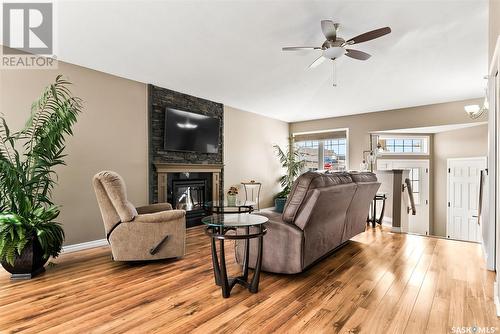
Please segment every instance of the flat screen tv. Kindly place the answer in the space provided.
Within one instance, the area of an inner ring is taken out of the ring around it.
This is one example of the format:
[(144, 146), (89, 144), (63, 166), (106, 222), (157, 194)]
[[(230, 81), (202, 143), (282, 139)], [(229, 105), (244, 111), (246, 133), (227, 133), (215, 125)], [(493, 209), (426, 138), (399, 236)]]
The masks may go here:
[(218, 153), (219, 133), (219, 119), (214, 117), (207, 116), (199, 114), (171, 108), (166, 108), (165, 115), (165, 127), (164, 146), (165, 150), (176, 151), (182, 151), (208, 153)]

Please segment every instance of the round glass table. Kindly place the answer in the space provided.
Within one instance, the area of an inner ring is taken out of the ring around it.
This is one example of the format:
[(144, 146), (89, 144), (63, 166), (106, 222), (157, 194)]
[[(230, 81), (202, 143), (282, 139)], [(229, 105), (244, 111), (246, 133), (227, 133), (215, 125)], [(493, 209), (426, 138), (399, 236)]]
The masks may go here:
[[(202, 222), (206, 225), (206, 229), (205, 233), (211, 238), (211, 247), (212, 259), (215, 283), (222, 287), (222, 297), (228, 298), (233, 287), (237, 284), (244, 286), (252, 293), (257, 293), (259, 284), (262, 261), (263, 245), (263, 237), (268, 230), (263, 226), (269, 219), (265, 217), (248, 213), (242, 213), (236, 214), (216, 214), (202, 218)], [(235, 277), (228, 277), (226, 267), (224, 244), (224, 240), (244, 240), (244, 257), (243, 262), (242, 275)], [(257, 257), (253, 276), (250, 282), (248, 279), (250, 246), (248, 240), (258, 238)], [(216, 240), (219, 240), (219, 257), (217, 254)], [(227, 234), (228, 231), (235, 231), (236, 233)]]
[(211, 201), (205, 203), (205, 210), (211, 214), (215, 213), (218, 214), (246, 213), (251, 213), (254, 209), (256, 202), (250, 201), (246, 201), (236, 200), (236, 203), (229, 203), (226, 201)]

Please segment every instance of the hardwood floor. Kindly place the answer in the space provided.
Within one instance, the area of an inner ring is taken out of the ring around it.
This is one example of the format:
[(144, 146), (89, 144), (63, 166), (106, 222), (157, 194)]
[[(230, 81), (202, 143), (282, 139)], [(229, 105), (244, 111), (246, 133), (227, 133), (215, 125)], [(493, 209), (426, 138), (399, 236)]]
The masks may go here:
[[(259, 293), (253, 295), (241, 287), (235, 287), (229, 299), (222, 299), (220, 288), (215, 285), (212, 273), (209, 240), (199, 227), (188, 230), (187, 254), (182, 260), (130, 265), (111, 261), (109, 249), (105, 247), (62, 255), (54, 261), (56, 265), (48, 268), (46, 273), (30, 281), (10, 282), (5, 271), (0, 272), (0, 332), (53, 333), (207, 333), (211, 332), (272, 333), (451, 333), (452, 327), (500, 327), (493, 304), (493, 273), (486, 271), (480, 246), (476, 244), (410, 235), (394, 234), (377, 227), (359, 235), (334, 254), (302, 274), (289, 276), (262, 273)], [(229, 272), (237, 272), (231, 245), (227, 244)]]

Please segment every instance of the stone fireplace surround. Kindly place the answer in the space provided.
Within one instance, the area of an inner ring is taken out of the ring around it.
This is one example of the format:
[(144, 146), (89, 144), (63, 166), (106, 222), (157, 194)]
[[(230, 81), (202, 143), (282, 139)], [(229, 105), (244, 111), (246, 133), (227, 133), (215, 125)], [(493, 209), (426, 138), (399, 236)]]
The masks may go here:
[[(149, 173), (149, 203), (155, 203), (167, 201), (168, 193), (168, 173), (211, 173), (211, 199), (223, 200), (223, 175), (224, 171), (223, 162), (223, 105), (218, 103), (148, 84), (148, 99)], [(219, 118), (220, 123), (218, 153), (210, 153), (167, 151), (164, 148), (165, 110), (168, 107), (179, 109)]]

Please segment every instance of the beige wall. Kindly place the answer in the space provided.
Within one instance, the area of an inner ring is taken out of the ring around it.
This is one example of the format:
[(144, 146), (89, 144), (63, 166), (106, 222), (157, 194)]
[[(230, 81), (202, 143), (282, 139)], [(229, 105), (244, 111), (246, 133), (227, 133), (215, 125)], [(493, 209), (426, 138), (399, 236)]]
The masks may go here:
[[(310, 121), (291, 123), (290, 128), (291, 133), (341, 128), (349, 128), (349, 151), (350, 169), (359, 169), (359, 165), (362, 161), (363, 150), (369, 149), (369, 132), (374, 131), (384, 131), (388, 130), (431, 126), (466, 123), (473, 122), (466, 114), (463, 107), (469, 104), (479, 104), (483, 101), (479, 99), (468, 100), (415, 107), (378, 112), (331, 118)], [(476, 121), (485, 121), (485, 119), (480, 119)]]
[[(145, 84), (121, 78), (85, 68), (60, 62), (58, 70), (0, 70), (0, 112), (4, 114), (12, 129), (20, 129), (28, 118), (31, 104), (38, 96), (44, 87), (53, 81), (58, 74), (62, 74), (73, 83), (72, 92), (84, 100), (84, 110), (74, 128), (74, 136), (67, 140), (67, 166), (58, 168), (59, 184), (54, 193), (54, 202), (62, 206), (59, 222), (63, 223), (66, 235), (65, 245), (100, 239), (104, 237), (103, 225), (91, 183), (92, 176), (100, 170), (115, 170), (123, 176), (127, 183), (129, 198), (135, 205), (146, 205), (148, 200), (147, 169), (148, 158), (147, 151), (147, 89)], [(280, 145), (286, 144), (288, 135), (288, 127), (287, 123), (225, 106), (225, 120), (224, 124), (225, 140), (225, 184), (227, 188), (244, 180), (254, 179), (263, 183), (261, 207), (273, 206), (273, 197), (279, 190), (277, 180), (281, 172), (280, 165), (271, 146), (276, 143)]]
[(490, 0), (489, 4), (489, 55), (488, 59), (491, 60), (497, 40), (500, 34), (500, 0)]
[[(243, 181), (255, 180), (262, 183), (260, 208), (274, 206), (273, 198), (280, 190), (278, 179), (281, 175), (282, 171), (272, 145), (277, 144), (283, 147), (287, 144), (288, 133), (288, 123), (269, 118), (252, 113), (225, 106), (224, 111), (224, 157), (225, 171), (224, 180), (225, 192), (232, 185), (239, 185)], [(239, 198), (244, 199), (244, 190), (240, 188)]]
[(488, 128), (486, 124), (478, 126), (462, 129), (438, 133), (434, 135), (434, 157), (433, 161), (434, 179), (434, 219), (433, 234), (440, 236), (445, 236), (446, 232), (447, 206), (447, 159), (452, 158), (480, 157), (487, 156)]
[(84, 109), (74, 129), (74, 137), (67, 139), (67, 165), (58, 169), (59, 184), (54, 193), (55, 203), (60, 204), (62, 208), (59, 220), (64, 226), (66, 234), (66, 245), (104, 238), (103, 225), (91, 183), (92, 175), (103, 169), (116, 170), (126, 179), (130, 199), (135, 205), (147, 204), (147, 102), (146, 85), (85, 68), (60, 62), (58, 70), (0, 70), (0, 110), (6, 117), (13, 130), (22, 127), (28, 117), (31, 103), (35, 100), (46, 85), (52, 82), (58, 74), (64, 74), (67, 79), (73, 83), (72, 92), (84, 100)]

